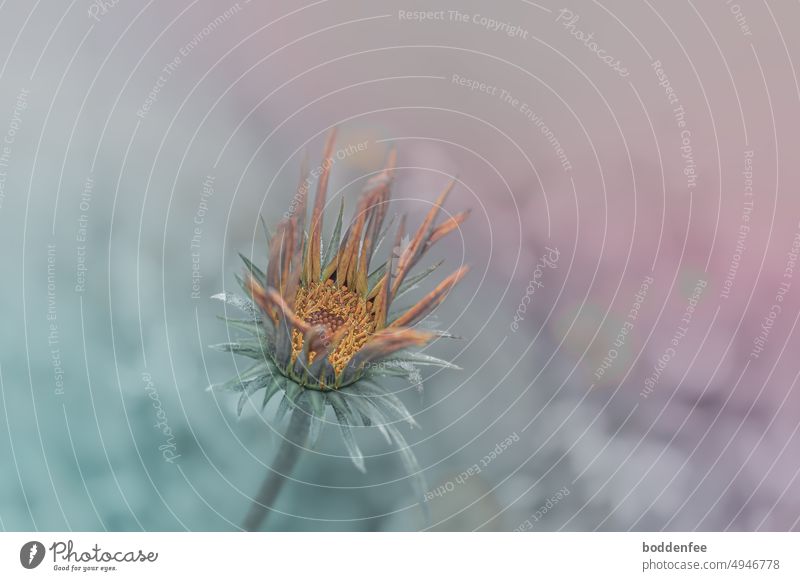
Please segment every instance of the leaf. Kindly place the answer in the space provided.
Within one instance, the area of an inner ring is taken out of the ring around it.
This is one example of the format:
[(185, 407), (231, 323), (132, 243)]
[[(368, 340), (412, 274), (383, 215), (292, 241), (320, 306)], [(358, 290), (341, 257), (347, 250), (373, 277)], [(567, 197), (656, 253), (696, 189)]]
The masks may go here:
[(262, 286), (266, 286), (266, 275), (243, 254), (239, 252), (240, 257), (251, 274)]
[(276, 328), (276, 332), (274, 354), (275, 359), (278, 364), (286, 368), (290, 362), (292, 350), (292, 329), (289, 322), (284, 318), (279, 318)]
[(363, 455), (360, 450), (353, 434), (349, 427), (347, 419), (340, 410), (340, 408), (334, 405), (333, 408), (336, 415), (345, 445), (354, 464), (362, 473), (366, 472)]
[(368, 284), (370, 291), (370, 295), (374, 290), (376, 285), (380, 282), (384, 275), (387, 267), (388, 261), (386, 261), (382, 264), (371, 273), (368, 278)]
[(227, 382), (210, 385), (207, 389), (210, 391), (234, 391), (238, 392), (243, 390), (245, 384), (263, 374), (271, 374), (273, 367), (271, 362), (263, 361), (255, 364), (243, 372), (238, 374)]
[(378, 377), (408, 377), (413, 371), (413, 370), (400, 367), (385, 367), (380, 363), (370, 367), (366, 370), (365, 377), (371, 378)]
[(429, 510), (428, 506), (424, 499), (427, 486), (426, 481), (413, 452), (400, 431), (395, 425), (388, 424), (387, 429), (396, 443), (398, 451), (405, 469), (410, 478), (413, 489), (425, 514), (426, 521), (430, 520)]
[(387, 443), (391, 443), (391, 438), (385, 426), (388, 420), (378, 407), (371, 403), (368, 398), (356, 395), (351, 396), (350, 401), (351, 405), (360, 413), (362, 417), (367, 419), (371, 425), (377, 427), (387, 441)]
[(462, 370), (462, 368), (448, 361), (431, 356), (421, 352), (404, 352), (400, 353), (395, 353), (392, 358), (382, 361), (380, 365), (392, 365), (396, 363), (401, 363), (405, 362), (417, 365), (424, 365), (440, 367), (445, 369)]
[(378, 237), (377, 241), (373, 250), (373, 255), (379, 251), (385, 239), (387, 234), (394, 222), (396, 215), (392, 215), (380, 233)]
[[(310, 417), (309, 435), (308, 446), (312, 448), (316, 446), (324, 426), (324, 420), (315, 414)], [(294, 413), (303, 413), (298, 411), (297, 411)]]
[(326, 396), (322, 393), (316, 390), (306, 388), (305, 403), (303, 407), (308, 409), (311, 414), (310, 422), (310, 431), (309, 446), (314, 447), (318, 440), (325, 422), (324, 419), (326, 408)]
[(418, 427), (417, 422), (399, 398), (392, 393), (387, 391), (375, 383), (368, 380), (363, 380), (358, 383), (358, 390), (365, 397), (369, 398), (370, 402), (379, 407), (382, 411), (387, 412), (398, 419), (406, 422), (413, 427)]
[(263, 345), (258, 340), (243, 340), (245, 341), (222, 343), (208, 346), (211, 349), (223, 352), (230, 352), (239, 355), (248, 357), (259, 360), (266, 361), (266, 353)]
[(441, 260), (423, 271), (405, 280), (401, 285), (395, 298), (395, 299), (401, 296), (407, 292), (414, 289), (421, 282), (436, 270), (440, 266), (446, 261)]
[(237, 282), (237, 283), (242, 290), (247, 294), (249, 294), (249, 290), (246, 283), (245, 279), (241, 277), (238, 273), (234, 273), (234, 277)]
[(275, 374), (272, 381), (267, 385), (262, 403), (262, 410), (267, 406), (272, 397), (278, 393), (289, 380), (280, 374)]
[(237, 415), (241, 417), (243, 410), (245, 404), (248, 400), (250, 395), (246, 391), (241, 393), (237, 406)]
[(341, 393), (330, 392), (327, 395), (328, 400), (333, 408), (344, 418), (349, 425), (354, 426), (358, 426), (360, 423), (360, 416), (353, 409), (350, 404)]
[(285, 387), (284, 385), (285, 396), (293, 407), (298, 407), (300, 396), (304, 393), (304, 388), (293, 381), (287, 380)]
[(344, 197), (342, 197), (338, 217), (332, 236), (328, 245), (325, 250), (322, 271), (334, 260), (340, 244), (343, 219), (344, 205)]
[(237, 406), (237, 415), (241, 416), (243, 410), (246, 403), (255, 392), (264, 387), (269, 379), (269, 376), (265, 376), (256, 379), (246, 384), (240, 396)]
[(315, 416), (324, 416), (325, 410), (325, 395), (318, 391), (313, 389), (308, 389), (306, 392), (306, 397), (311, 409)]
[(275, 415), (275, 421), (279, 422), (282, 421), (286, 414), (292, 407), (291, 403), (284, 393), (284, 396), (281, 400), (277, 411)]
[(266, 237), (268, 251), (273, 235), (273, 234), (267, 225), (262, 214), (259, 217), (262, 228)]
[(351, 391), (347, 390), (338, 392), (342, 400), (349, 410), (352, 417), (352, 425), (361, 425), (367, 427), (372, 425), (372, 420), (369, 414), (362, 413), (358, 406), (356, 404), (359, 399), (358, 395)]
[(239, 295), (228, 293), (220, 293), (210, 297), (213, 299), (222, 301), (227, 305), (238, 309), (248, 314), (254, 319), (260, 317), (260, 312), (253, 302), (247, 298)]
[(407, 377), (416, 370), (413, 364), (409, 362), (394, 359), (370, 363), (365, 370), (367, 376), (374, 377)]
[(433, 333), (438, 337), (447, 339), (464, 340), (463, 336), (453, 334), (449, 332), (430, 328), (424, 324), (424, 322), (417, 325), (420, 328), (426, 329)]
[(249, 335), (261, 336), (265, 335), (265, 330), (260, 320), (236, 319), (218, 315), (217, 318), (225, 322), (230, 327), (251, 334)]

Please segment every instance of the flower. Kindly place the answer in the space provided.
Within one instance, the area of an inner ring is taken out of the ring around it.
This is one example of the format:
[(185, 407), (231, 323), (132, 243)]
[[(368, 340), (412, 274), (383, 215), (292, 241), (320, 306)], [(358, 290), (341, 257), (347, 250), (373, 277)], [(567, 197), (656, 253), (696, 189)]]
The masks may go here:
[[(419, 329), (414, 326), (441, 304), (451, 290), (468, 272), (468, 266), (460, 267), (412, 307), (394, 311), (394, 303), (442, 264), (438, 263), (414, 275), (410, 274), (428, 250), (438, 241), (461, 225), (468, 216), (467, 211), (438, 220), (443, 205), (455, 184), (454, 179), (445, 187), (412, 237), (405, 232), (405, 217), (400, 218), (388, 258), (375, 268), (371, 263), (390, 227), (385, 225), (397, 156), (393, 150), (384, 169), (367, 182), (351, 222), (342, 235), (344, 204), (340, 209), (330, 242), (324, 248), (321, 242), (325, 204), (335, 136), (333, 131), (327, 141), (316, 196), (306, 232), (308, 175), (305, 171), (290, 208), (273, 235), (267, 234), (269, 261), (265, 272), (245, 257), (246, 275), (238, 279), (247, 296), (221, 294), (214, 297), (247, 313), (247, 319), (225, 319), (230, 326), (248, 333), (247, 338), (213, 347), (257, 360), (254, 366), (223, 385), (213, 387), (240, 392), (239, 413), (253, 394), (264, 389), (262, 408), (278, 393), (283, 393), (277, 419), (292, 411), (286, 442), (298, 449), (317, 440), (328, 405), (332, 408), (352, 461), (364, 472), (363, 458), (350, 427), (376, 425), (388, 441), (397, 443), (408, 471), (417, 478), (419, 497), (424, 493), (419, 466), (395, 423), (403, 420), (414, 426), (415, 421), (402, 402), (384, 384), (385, 377), (419, 378), (418, 364), (458, 369), (453, 364), (420, 352), (420, 348), (446, 333)], [(295, 460), (280, 452), (276, 463), (287, 462), (282, 468), (290, 470)], [(266, 508), (263, 495), (258, 505)]]

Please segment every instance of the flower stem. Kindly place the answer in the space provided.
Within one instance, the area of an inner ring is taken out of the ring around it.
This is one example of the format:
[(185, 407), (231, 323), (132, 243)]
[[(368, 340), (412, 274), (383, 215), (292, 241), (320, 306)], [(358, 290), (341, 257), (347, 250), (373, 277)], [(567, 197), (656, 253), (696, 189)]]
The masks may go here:
[(307, 443), (309, 432), (311, 414), (307, 409), (299, 408), (292, 411), (290, 422), (281, 445), (273, 462), (271, 471), (267, 475), (256, 498), (254, 499), (243, 525), (245, 531), (255, 531), (260, 529), (267, 514), (297, 462), (301, 452)]

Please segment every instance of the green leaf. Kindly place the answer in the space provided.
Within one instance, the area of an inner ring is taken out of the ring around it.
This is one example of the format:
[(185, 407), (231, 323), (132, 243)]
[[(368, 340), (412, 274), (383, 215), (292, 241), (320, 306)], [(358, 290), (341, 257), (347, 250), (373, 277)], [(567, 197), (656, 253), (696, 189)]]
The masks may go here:
[[(213, 299), (222, 301), (227, 305), (238, 309), (244, 312), (254, 319), (260, 317), (260, 312), (254, 303), (248, 298), (238, 295), (230, 293), (220, 293), (210, 297)], [(239, 280), (243, 283), (243, 282), (239, 276)]]
[(237, 273), (234, 273), (234, 277), (237, 282), (237, 283), (242, 290), (246, 295), (250, 294), (249, 290), (245, 282), (244, 278)]
[(266, 351), (261, 342), (256, 340), (245, 340), (237, 342), (232, 342), (210, 345), (209, 348), (215, 350), (223, 352), (230, 352), (239, 355), (248, 357), (259, 360), (265, 361)]
[(416, 326), (422, 330), (428, 330), (433, 333), (440, 338), (450, 339), (463, 340), (463, 336), (456, 335), (449, 332), (435, 329), (427, 329), (424, 324), (419, 324)]
[(427, 486), (425, 479), (414, 454), (399, 429), (395, 426), (390, 424), (387, 428), (395, 442), (403, 464), (406, 471), (409, 476), (416, 495), (425, 514), (426, 521), (430, 521), (429, 509), (425, 499), (425, 494)]
[(272, 397), (280, 391), (288, 380), (288, 379), (278, 373), (276, 373), (273, 377), (271, 382), (267, 384), (262, 404), (262, 410), (267, 406)]
[(301, 397), (306, 389), (301, 386), (289, 378), (285, 378), (282, 386), (284, 391), (284, 396), (279, 405), (279, 407), (276, 413), (276, 420), (281, 421), (290, 409), (296, 409), (300, 407)]
[(278, 422), (282, 421), (286, 414), (292, 407), (291, 403), (284, 393), (284, 397), (281, 399), (277, 412), (276, 410), (275, 420)]
[[(308, 446), (312, 448), (316, 446), (324, 426), (324, 420), (320, 417), (315, 414), (310, 417), (309, 435)], [(299, 411), (295, 411), (295, 413), (303, 413)]]
[(431, 274), (440, 266), (445, 262), (441, 260), (420, 273), (410, 277), (402, 283), (395, 298), (398, 298), (415, 287), (419, 283), (429, 276)]
[(264, 388), (270, 379), (270, 376), (262, 376), (246, 384), (240, 396), (237, 406), (237, 415), (241, 416), (243, 410), (246, 403), (255, 392), (262, 388)]
[(366, 369), (366, 377), (408, 377), (416, 370), (411, 363), (394, 360), (390, 361), (382, 361), (368, 365)]
[(217, 391), (234, 391), (238, 392), (243, 390), (245, 384), (263, 374), (270, 374), (273, 368), (272, 363), (263, 361), (255, 364), (243, 372), (237, 375), (226, 382), (217, 384), (213, 384), (209, 386), (208, 390)]
[(284, 388), (285, 392), (285, 396), (294, 407), (298, 407), (299, 401), (300, 396), (304, 393), (304, 388), (293, 381), (288, 380)]
[(363, 455), (360, 450), (346, 418), (337, 406), (332, 406), (336, 415), (343, 438), (350, 457), (354, 464), (362, 473), (366, 472)]
[(358, 426), (360, 423), (360, 416), (350, 405), (343, 394), (331, 392), (327, 394), (327, 398), (334, 410), (338, 412), (336, 417), (343, 417), (350, 426)]
[(360, 394), (369, 398), (370, 402), (386, 413), (398, 419), (406, 422), (413, 427), (418, 427), (416, 421), (400, 399), (392, 393), (379, 386), (378, 384), (365, 379), (358, 382), (358, 389)]
[(462, 370), (462, 368), (450, 362), (419, 352), (403, 352), (398, 354), (396, 353), (391, 356), (393, 358), (382, 361), (380, 365), (391, 365), (397, 363), (407, 362), (416, 365), (423, 365), (434, 366), (449, 369), (458, 370)]
[(362, 425), (360, 426), (368, 427), (372, 425), (372, 421), (370, 416), (361, 412), (356, 403), (358, 396), (349, 391), (345, 390), (348, 394), (342, 393), (342, 398), (352, 414), (352, 425)]
[(340, 208), (336, 224), (330, 241), (324, 252), (324, 257), (322, 263), (321, 271), (324, 271), (334, 258), (339, 247), (341, 239), (341, 233), (343, 220), (344, 204), (344, 198), (342, 195)]
[(389, 325), (411, 308), (415, 305), (412, 304), (408, 305), (398, 305), (393, 302), (389, 310), (387, 317), (387, 324)]
[(260, 336), (264, 335), (264, 328), (260, 320), (240, 319), (235, 319), (218, 315), (217, 318), (225, 322), (228, 326), (255, 336)]
[(396, 215), (392, 214), (383, 229), (379, 234), (377, 241), (373, 250), (373, 255), (379, 251), (385, 239), (388, 232), (396, 219)]
[(239, 251), (239, 255), (246, 267), (252, 275), (262, 286), (266, 286), (266, 276), (262, 270), (261, 270), (254, 264), (243, 254)]
[(377, 284), (383, 277), (385, 273), (388, 262), (387, 260), (377, 268), (369, 275), (368, 280), (368, 286), (370, 293), (374, 290), (374, 288)]
[(309, 446), (314, 447), (318, 440), (325, 422), (324, 421), (326, 406), (326, 397), (322, 392), (311, 389), (305, 389), (305, 394), (301, 404), (301, 410), (304, 410), (311, 415), (310, 419), (309, 436)]
[[(371, 255), (373, 258), (378, 254), (397, 215), (392, 215), (387, 222), (379, 234), (372, 250)], [(385, 272), (389, 260), (386, 260), (369, 274), (368, 279), (368, 288), (372, 291), (375, 284), (378, 282)], [(368, 268), (371, 264), (372, 260), (371, 258)]]
[(362, 417), (368, 420), (370, 424), (378, 428), (389, 444), (392, 440), (385, 426), (389, 421), (379, 408), (372, 404), (368, 398), (357, 395), (350, 396), (350, 404), (360, 413)]
[(313, 389), (307, 389), (306, 397), (315, 416), (324, 417), (325, 409), (325, 395), (318, 391)]
[(265, 235), (267, 244), (268, 251), (273, 237), (273, 234), (267, 225), (262, 215), (259, 216), (261, 225)]
[(273, 343), (274, 347), (272, 351), (272, 356), (276, 363), (283, 368), (288, 369), (291, 364), (292, 344), (292, 334), (293, 328), (287, 319), (281, 315), (278, 319), (275, 325), (275, 331)]

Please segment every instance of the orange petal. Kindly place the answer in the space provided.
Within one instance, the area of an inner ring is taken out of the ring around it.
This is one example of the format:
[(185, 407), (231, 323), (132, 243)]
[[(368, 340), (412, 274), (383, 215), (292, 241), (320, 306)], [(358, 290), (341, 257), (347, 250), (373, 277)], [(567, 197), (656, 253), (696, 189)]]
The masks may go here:
[(332, 164), (332, 154), (336, 136), (336, 127), (330, 133), (327, 139), (323, 155), (322, 173), (319, 179), (309, 233), (309, 243), (304, 270), (304, 278), (308, 281), (320, 281), (321, 240), (323, 217), (330, 172)]
[(394, 271), (396, 258), (395, 253), (400, 246), (405, 233), (405, 215), (402, 215), (400, 220), (392, 249), (390, 249), (384, 276), (376, 286), (377, 293), (374, 308), (376, 327), (379, 330), (385, 328), (391, 298), (392, 274)]
[(373, 360), (386, 357), (397, 351), (413, 346), (423, 346), (435, 338), (436, 334), (409, 328), (385, 329), (374, 334), (370, 339), (354, 357), (354, 364), (360, 365)]
[(283, 241), (283, 246), (281, 254), (281, 275), (279, 288), (281, 296), (293, 298), (294, 295), (289, 288), (293, 281), (293, 266), (296, 254), (295, 251), (297, 218), (294, 216), (288, 220)]
[(439, 196), (408, 246), (403, 253), (398, 264), (397, 273), (392, 290), (392, 296), (396, 295), (404, 279), (422, 255), (426, 249), (425, 245), (429, 239), (433, 224), (447, 197), (455, 185), (456, 180), (452, 179)]
[(267, 285), (276, 288), (280, 288), (283, 272), (283, 253), (288, 241), (287, 231), (289, 227), (288, 220), (284, 218), (278, 225), (269, 245), (269, 260), (267, 270), (267, 277), (266, 281)]
[[(347, 227), (340, 240), (339, 247), (336, 254), (329, 265), (324, 270), (321, 277), (323, 281), (326, 281), (332, 277), (338, 270), (340, 257), (342, 256), (350, 235), (352, 228), (352, 224)], [(337, 274), (337, 280), (340, 278)]]
[[(402, 239), (405, 235), (405, 226), (406, 216), (402, 215), (399, 221), (394, 245), (390, 251), (390, 257), (394, 266), (396, 262), (395, 258), (399, 257), (394, 253), (401, 247)], [(382, 293), (387, 284), (387, 276), (385, 273), (375, 285), (367, 297), (367, 300), (373, 299)], [(396, 265), (392, 271), (392, 272), (396, 272)], [(391, 288), (391, 282), (389, 282), (388, 288)], [(387, 300), (387, 308), (389, 302)], [(387, 262), (387, 269), (388, 267), (388, 260)]]
[(251, 276), (247, 280), (248, 287), (254, 299), (261, 308), (267, 312), (273, 309), (290, 323), (292, 327), (297, 328), (300, 332), (304, 334), (308, 332), (311, 326), (302, 319), (297, 316), (291, 307), (287, 304), (276, 290), (271, 288), (263, 289)]
[[(303, 234), (305, 227), (305, 220), (307, 212), (307, 202), (309, 185), (308, 178), (308, 160), (306, 155), (302, 162), (300, 179), (289, 209), (289, 217), (297, 217), (297, 234)], [(303, 236), (299, 236), (295, 241), (296, 245), (303, 245)]]
[(355, 276), (355, 290), (362, 296), (366, 296), (368, 292), (368, 279), (370, 258), (371, 258), (373, 246), (377, 237), (376, 228), (382, 219), (380, 215), (379, 208), (384, 205), (383, 196), (377, 196), (371, 207), (367, 211), (368, 215), (366, 229)]
[(347, 240), (344, 245), (344, 250), (340, 253), (337, 270), (337, 283), (352, 288), (351, 280), (355, 273), (356, 269), (357, 255), (361, 241), (361, 236), (366, 220), (370, 199), (366, 197), (362, 197), (359, 202), (356, 215), (355, 220), (348, 232)]
[(397, 161), (397, 153), (394, 147), (390, 152), (384, 169), (375, 181), (376, 182), (373, 187), (376, 191), (371, 217), (366, 236), (368, 236), (370, 241), (369, 250), (367, 254), (367, 265), (368, 267), (372, 257), (373, 246), (380, 235), (388, 210), (391, 188), (391, 183), (394, 177)]
[(245, 279), (245, 286), (255, 302), (261, 310), (275, 321), (276, 315), (270, 302), (267, 298), (266, 291), (254, 277), (248, 272)]
[(391, 324), (388, 328), (403, 327), (413, 324), (428, 314), (442, 302), (453, 287), (466, 275), (469, 270), (469, 265), (464, 265), (444, 280), (430, 293)]
[[(360, 197), (354, 220), (348, 229), (336, 258), (336, 269), (329, 268), (325, 271), (337, 272), (337, 283), (355, 290), (359, 289), (359, 277), (363, 278), (360, 287), (366, 287), (367, 272), (372, 250), (372, 244), (375, 237), (371, 234), (372, 227), (368, 228), (365, 238), (366, 243), (362, 245), (362, 236), (368, 223), (379, 229), (387, 212), (387, 205), (391, 183), (396, 165), (396, 150), (391, 150), (383, 171), (368, 181)], [(366, 294), (365, 289), (362, 296)]]
[(472, 210), (466, 210), (449, 218), (444, 222), (436, 227), (432, 232), (427, 242), (427, 246), (428, 248), (436, 242), (460, 226), (467, 218), (470, 214)]

